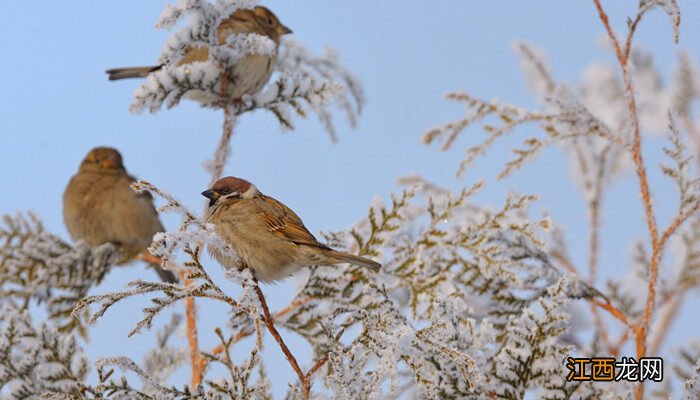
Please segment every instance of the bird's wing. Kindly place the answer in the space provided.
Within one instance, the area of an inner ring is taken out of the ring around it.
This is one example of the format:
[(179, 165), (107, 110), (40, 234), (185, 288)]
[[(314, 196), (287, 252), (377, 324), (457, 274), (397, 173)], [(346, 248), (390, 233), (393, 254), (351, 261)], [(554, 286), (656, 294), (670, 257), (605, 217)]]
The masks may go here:
[(297, 244), (306, 245), (323, 248), (327, 248), (327, 246), (320, 244), (304, 225), (301, 219), (289, 208), (272, 197), (260, 195), (259, 200), (260, 209), (259, 212), (263, 219), (267, 227), (273, 234)]
[[(160, 221), (159, 216), (154, 204), (154, 199), (152, 195), (149, 191), (145, 190), (141, 192), (133, 192), (140, 205), (136, 210), (132, 210), (131, 212), (141, 214), (141, 218), (146, 220), (141, 222), (147, 222), (148, 229), (154, 229), (154, 232), (161, 232), (165, 231)], [(139, 180), (132, 175), (127, 174), (126, 179), (129, 185)], [(133, 191), (130, 186), (128, 189)]]
[(177, 65), (180, 66), (191, 63), (196, 62), (202, 62), (207, 61), (209, 57), (208, 48), (201, 46), (195, 46), (187, 49), (183, 57), (178, 61)]

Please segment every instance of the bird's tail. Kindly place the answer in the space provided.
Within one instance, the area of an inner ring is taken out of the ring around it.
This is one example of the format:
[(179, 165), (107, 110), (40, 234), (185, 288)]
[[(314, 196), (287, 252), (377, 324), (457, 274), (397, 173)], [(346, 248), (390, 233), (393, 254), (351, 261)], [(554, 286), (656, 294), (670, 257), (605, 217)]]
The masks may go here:
[(176, 276), (172, 271), (166, 270), (159, 266), (155, 265), (152, 264), (153, 268), (163, 282), (176, 284), (179, 283), (179, 279)]
[(158, 65), (156, 66), (132, 67), (110, 69), (106, 71), (109, 80), (117, 80), (129, 78), (142, 78), (146, 77), (150, 73), (156, 71), (162, 68), (162, 65)]
[(376, 272), (379, 271), (382, 265), (379, 263), (369, 259), (362, 257), (353, 255), (346, 253), (335, 251), (330, 251), (328, 255), (338, 260), (342, 263), (348, 263), (370, 269)]

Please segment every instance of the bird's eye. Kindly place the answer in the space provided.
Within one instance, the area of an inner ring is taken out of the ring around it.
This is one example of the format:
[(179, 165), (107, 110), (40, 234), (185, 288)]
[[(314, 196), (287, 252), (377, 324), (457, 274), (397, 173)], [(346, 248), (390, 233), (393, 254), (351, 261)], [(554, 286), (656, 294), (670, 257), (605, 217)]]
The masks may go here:
[(273, 21), (271, 17), (270, 19), (268, 16), (267, 22), (269, 25), (273, 25)]
[(230, 193), (230, 189), (229, 188), (225, 188), (222, 190), (222, 194), (226, 194)]

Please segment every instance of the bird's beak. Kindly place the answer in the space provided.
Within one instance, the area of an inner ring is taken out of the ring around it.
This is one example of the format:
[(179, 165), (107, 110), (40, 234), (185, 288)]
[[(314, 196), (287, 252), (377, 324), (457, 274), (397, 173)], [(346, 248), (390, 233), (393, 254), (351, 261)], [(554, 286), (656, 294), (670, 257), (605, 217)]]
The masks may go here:
[(111, 158), (107, 158), (103, 160), (102, 160), (100, 164), (101, 168), (106, 170), (111, 169), (115, 169), (117, 166), (116, 161)]
[(289, 28), (284, 25), (279, 24), (280, 37), (281, 35), (290, 34), (294, 32)]
[(209, 189), (204, 191), (201, 194), (205, 197), (210, 200), (209, 204), (210, 208), (216, 201), (220, 196), (220, 194), (213, 190)]

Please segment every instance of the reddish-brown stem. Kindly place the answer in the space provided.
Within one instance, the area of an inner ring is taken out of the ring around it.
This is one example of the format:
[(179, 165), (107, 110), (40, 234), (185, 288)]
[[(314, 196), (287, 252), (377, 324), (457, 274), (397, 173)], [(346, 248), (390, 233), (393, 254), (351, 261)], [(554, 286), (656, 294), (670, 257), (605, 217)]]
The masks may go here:
[[(649, 349), (649, 354), (656, 354), (661, 346), (672, 323), (681, 307), (684, 300), (685, 291), (682, 288), (680, 291), (671, 293), (666, 296), (667, 298), (661, 300), (662, 304), (669, 302), (666, 309), (665, 313), (661, 315), (653, 340)], [(697, 204), (690, 209), (678, 215), (663, 232), (659, 240), (659, 245), (660, 251), (662, 251), (670, 237), (678, 230), (683, 223), (697, 212), (700, 208), (700, 204)]]
[(272, 336), (277, 342), (291, 366), (297, 375), (301, 384), (303, 393), (305, 398), (309, 398), (311, 385), (310, 381), (302, 371), (296, 359), (285, 343), (274, 325), (273, 319), (269, 311), (264, 294), (258, 285), (256, 285), (255, 289), (262, 307), (264, 316), (264, 322)]
[(635, 18), (629, 26), (628, 36), (627, 37), (624, 52), (624, 59), (626, 63), (629, 58), (631, 50), (634, 34), (638, 25), (642, 18), (643, 14), (638, 12)]
[(144, 252), (139, 254), (136, 258), (138, 259), (157, 266), (161, 266), (163, 262), (163, 260), (162, 259), (147, 252)]
[(263, 293), (259, 286), (255, 285), (255, 289), (260, 301), (264, 316), (264, 322), (271, 334), (277, 342), (288, 360), (290, 364), (299, 377), (300, 381), (304, 381), (304, 375), (295, 358), (281, 337), (275, 326)]
[[(193, 390), (202, 382), (203, 374), (203, 367), (202, 358), (199, 349), (196, 316), (196, 307), (194, 298), (188, 297), (184, 299), (186, 312), (187, 338), (190, 352), (191, 368), (192, 372), (191, 377), (191, 386)], [(138, 255), (137, 258), (155, 265), (162, 266), (166, 263), (164, 260), (147, 252)], [(176, 270), (184, 286), (191, 287), (191, 282), (188, 278), (185, 270), (181, 268), (177, 268)]]
[[(304, 304), (308, 303), (313, 297), (304, 297), (306, 298), (296, 299), (284, 308), (275, 313), (272, 317), (274, 321), (280, 319), (293, 310)], [(232, 344), (236, 343), (256, 332), (254, 326), (246, 326), (239, 330), (230, 343)], [(211, 350), (210, 353), (215, 355), (219, 354), (225, 350), (224, 345), (220, 344)], [(201, 357), (200, 362), (202, 372), (208, 364), (208, 359)]]
[(285, 343), (274, 325), (273, 318), (270, 313), (264, 294), (258, 285), (254, 286), (260, 301), (264, 316), (264, 322), (271, 334), (277, 342), (297, 375), (301, 384), (303, 396), (308, 399), (310, 396), (310, 392), (313, 380), (313, 375), (328, 361), (328, 355), (324, 356), (315, 363), (306, 374), (303, 373), (295, 358)]
[[(203, 375), (202, 358), (200, 352), (198, 341), (198, 335), (196, 317), (196, 310), (195, 299), (192, 297), (185, 298), (187, 334), (188, 343), (190, 351), (191, 367), (192, 371), (191, 382), (192, 389), (195, 389), (202, 381)], [(179, 276), (186, 288), (191, 286), (191, 281), (188, 279), (186, 271), (181, 270)]]
[(318, 360), (310, 369), (307, 373), (305, 377), (308, 387), (307, 394), (307, 396), (310, 391), (313, 376), (328, 360), (328, 355), (325, 355), (325, 356)]
[[(593, 0), (599, 14), (600, 19), (606, 30), (615, 50), (621, 68), (632, 126), (633, 133), (632, 156), (640, 187), (641, 196), (645, 212), (648, 230), (650, 235), (652, 250), (650, 265), (647, 300), (642, 319), (639, 325), (635, 327), (637, 354), (638, 358), (644, 357), (647, 349), (646, 345), (648, 326), (654, 306), (656, 294), (656, 284), (658, 276), (658, 265), (660, 261), (662, 248), (658, 236), (658, 232), (650, 193), (646, 170), (641, 149), (641, 136), (636, 102), (631, 79), (629, 72), (628, 55), (634, 30), (630, 28), (627, 38), (627, 44), (624, 52), (610, 24), (607, 15), (603, 9), (600, 0)], [(640, 383), (637, 390), (636, 396), (638, 400), (642, 399), (644, 395), (644, 384)], [(635, 28), (638, 21), (633, 24)]]
[(661, 237), (659, 241), (659, 245), (662, 249), (670, 237), (677, 231), (680, 226), (692, 216), (700, 210), (700, 203), (693, 206), (693, 207), (678, 215), (671, 223), (663, 232)]
[(613, 31), (611, 26), (607, 15), (603, 9), (600, 0), (593, 0), (599, 14), (599, 17), (601, 20), (614, 47), (617, 57), (621, 64), (626, 64), (627, 59), (624, 54), (621, 48), (616, 36)]
[(627, 326), (632, 326), (629, 321), (626, 315), (621, 311), (608, 302), (602, 302), (594, 298), (588, 300), (595, 305), (608, 312)]

